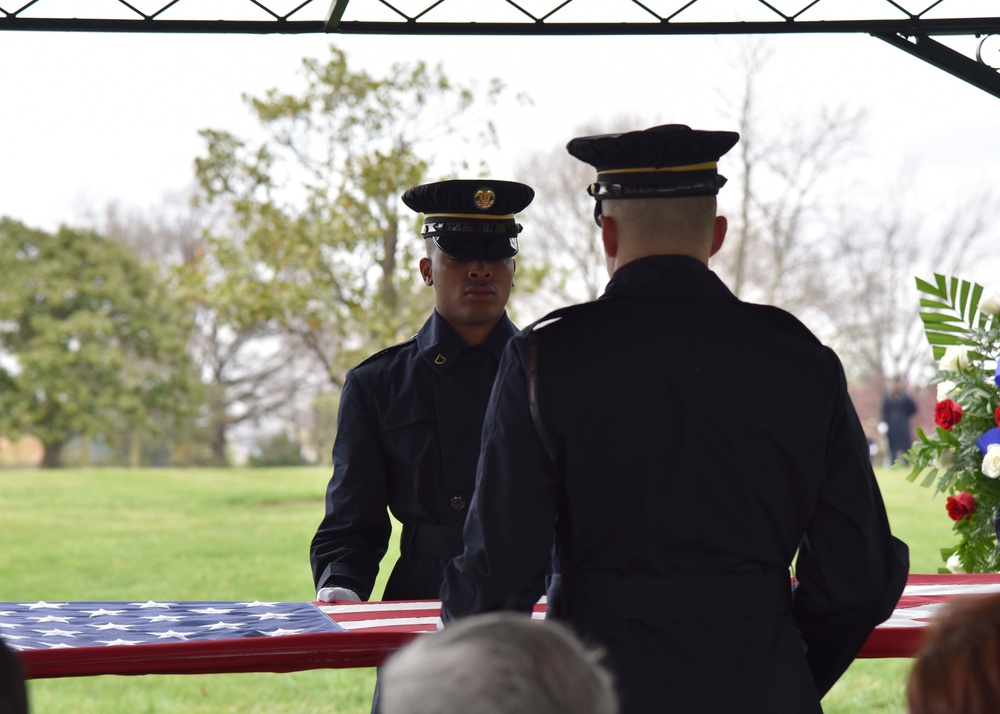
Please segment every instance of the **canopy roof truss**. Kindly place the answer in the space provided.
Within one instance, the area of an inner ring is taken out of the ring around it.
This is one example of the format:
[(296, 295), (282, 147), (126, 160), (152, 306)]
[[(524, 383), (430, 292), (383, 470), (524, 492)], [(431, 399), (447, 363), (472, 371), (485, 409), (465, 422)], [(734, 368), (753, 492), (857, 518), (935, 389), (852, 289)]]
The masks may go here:
[(35, 0), (0, 0), (0, 30), (178, 33), (446, 35), (558, 36), (579, 35), (685, 35), (841, 33), (870, 34), (1000, 98), (1000, 3), (996, 0), (741, 0), (737, 3), (714, 0)]

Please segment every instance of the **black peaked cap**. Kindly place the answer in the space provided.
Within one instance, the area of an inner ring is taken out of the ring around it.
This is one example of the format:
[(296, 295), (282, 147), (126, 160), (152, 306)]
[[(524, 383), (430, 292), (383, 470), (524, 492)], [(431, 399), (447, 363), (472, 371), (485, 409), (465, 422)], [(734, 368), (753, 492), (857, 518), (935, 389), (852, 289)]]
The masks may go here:
[(738, 142), (739, 136), (737, 132), (695, 130), (685, 125), (669, 124), (638, 131), (573, 138), (567, 145), (568, 152), (575, 157), (595, 167), (599, 173), (607, 171), (648, 167), (655, 168), (665, 168), (695, 165), (710, 162), (716, 162)]
[(514, 220), (514, 215), (529, 205), (534, 196), (533, 188), (522, 183), (487, 179), (459, 179), (426, 184), (410, 188), (402, 196), (402, 200), (410, 209), (424, 214), (421, 236), (433, 240), (440, 249), (453, 257), (465, 259), (499, 260), (512, 257), (518, 253), (518, 236), (523, 227)]
[[(410, 188), (402, 196), (403, 202), (411, 209), (420, 213), (460, 214), (490, 216), (500, 216), (511, 215), (520, 212), (530, 204), (534, 196), (534, 190), (529, 186), (516, 182), (485, 179), (457, 179), (425, 184)], [(483, 192), (492, 192), (493, 199), (489, 200), (489, 194)]]

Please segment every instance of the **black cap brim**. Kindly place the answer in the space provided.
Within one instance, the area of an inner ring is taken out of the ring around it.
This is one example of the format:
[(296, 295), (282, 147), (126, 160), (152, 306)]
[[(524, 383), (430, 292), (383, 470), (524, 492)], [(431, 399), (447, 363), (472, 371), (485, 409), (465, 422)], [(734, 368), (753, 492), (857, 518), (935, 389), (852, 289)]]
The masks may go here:
[(430, 238), (440, 250), (454, 258), (465, 260), (478, 260), (493, 261), (502, 260), (514, 257), (519, 252), (518, 239), (514, 236), (485, 236), (477, 234), (458, 233), (440, 235)]

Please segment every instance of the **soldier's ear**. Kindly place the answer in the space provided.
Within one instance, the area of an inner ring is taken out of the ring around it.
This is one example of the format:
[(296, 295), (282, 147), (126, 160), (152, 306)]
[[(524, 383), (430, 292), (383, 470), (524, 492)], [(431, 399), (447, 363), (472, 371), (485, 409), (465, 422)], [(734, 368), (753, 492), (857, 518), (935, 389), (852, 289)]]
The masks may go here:
[(612, 258), (617, 257), (618, 247), (618, 233), (616, 221), (613, 217), (601, 214), (600, 218), (601, 234), (605, 252), (607, 257)]
[(727, 232), (728, 222), (725, 216), (716, 216), (713, 228), (713, 237), (709, 255), (714, 256), (722, 246)]
[(424, 283), (429, 286), (433, 285), (432, 271), (431, 270), (432, 264), (430, 258), (424, 257), (419, 260), (419, 268)]

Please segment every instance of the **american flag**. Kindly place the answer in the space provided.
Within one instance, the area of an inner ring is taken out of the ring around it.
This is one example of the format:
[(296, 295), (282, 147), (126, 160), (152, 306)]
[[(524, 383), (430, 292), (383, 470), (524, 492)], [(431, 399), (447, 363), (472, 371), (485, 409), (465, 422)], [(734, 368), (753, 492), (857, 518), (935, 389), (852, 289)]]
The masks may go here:
[[(416, 635), (437, 629), (440, 601), (418, 601), (349, 603), (192, 601), (102, 602), (0, 602), (0, 636), (20, 654), (28, 678), (123, 674), (200, 674), (222, 672), (285, 672), (319, 668), (374, 667)], [(922, 641), (923, 631), (949, 599), (1000, 592), (1000, 574), (970, 575), (912, 575), (891, 617), (875, 630), (858, 657), (914, 657)], [(535, 607), (533, 618), (544, 619), (544, 597)]]
[(78, 601), (74, 602), (41, 602), (0, 603), (0, 636), (15, 650), (121, 646), (145, 644), (291, 635), (307, 632), (344, 632), (342, 628), (311, 603), (276, 602), (162, 601), (127, 602)]

